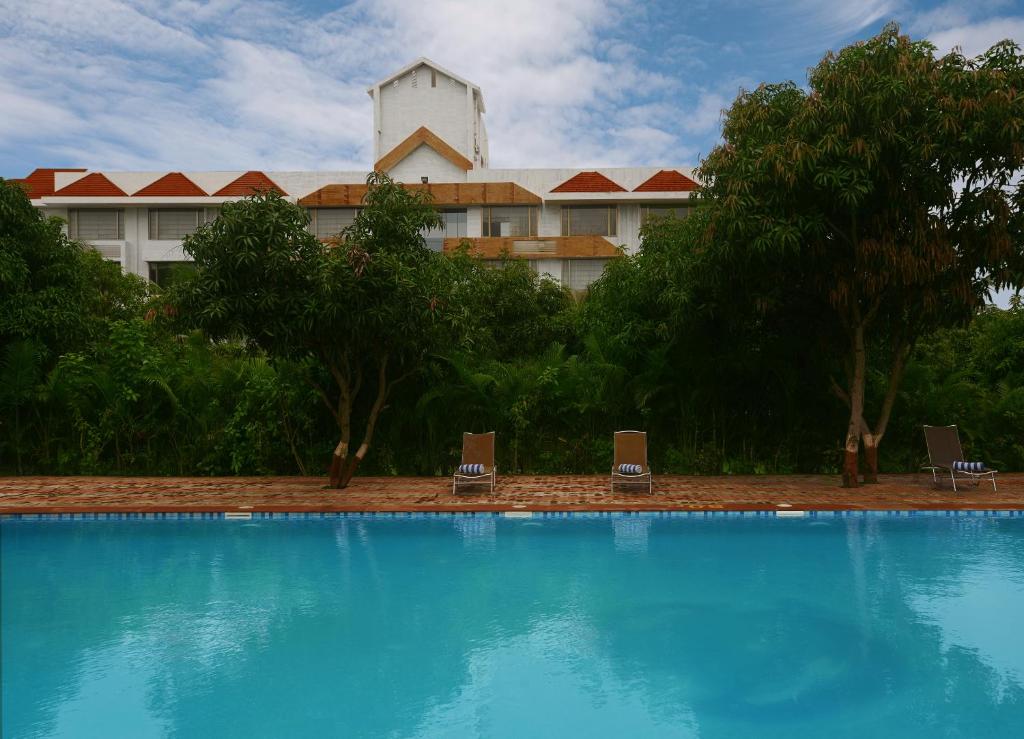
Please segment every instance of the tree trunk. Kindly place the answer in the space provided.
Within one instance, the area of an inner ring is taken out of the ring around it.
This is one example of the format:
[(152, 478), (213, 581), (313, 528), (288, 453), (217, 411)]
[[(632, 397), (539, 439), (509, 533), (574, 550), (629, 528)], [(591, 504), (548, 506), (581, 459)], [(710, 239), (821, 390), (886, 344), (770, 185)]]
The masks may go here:
[(842, 483), (843, 487), (858, 487), (858, 454), (863, 412), (865, 388), (865, 370), (866, 364), (863, 323), (858, 320), (854, 327), (852, 340), (853, 368), (848, 395), (850, 403), (850, 414), (845, 444)]
[(348, 439), (343, 437), (336, 447), (332, 456), (329, 473), (329, 487), (335, 489), (341, 489), (347, 485), (348, 480), (343, 480), (343, 472), (349, 444)]
[(887, 428), (911, 348), (910, 344), (901, 340), (896, 347), (890, 372), (886, 392), (877, 422), (873, 430), (862, 416), (861, 434), (864, 445), (865, 459), (867, 467), (864, 474), (864, 483), (878, 483), (878, 449)]
[(872, 434), (868, 433), (863, 433), (862, 438), (864, 446), (864, 455), (866, 466), (863, 477), (864, 483), (874, 484), (878, 484), (878, 446), (879, 438)]
[(859, 443), (859, 437), (854, 431), (852, 434), (848, 431), (845, 448), (842, 476), (842, 484), (843, 488), (858, 487), (858, 473), (859, 463), (858, 459)]
[(351, 401), (343, 402), (343, 411), (339, 416), (339, 423), (342, 427), (342, 439), (336, 448), (332, 458), (330, 472), (330, 488), (343, 489), (347, 487), (368, 450), (373, 437), (377, 421), (386, 401), (390, 388), (387, 379), (388, 356), (384, 356), (380, 361), (378, 369), (378, 383), (377, 394), (369, 414), (363, 440), (356, 452), (351, 458), (347, 458), (347, 452), (349, 448)]
[(340, 391), (339, 401), (335, 415), (341, 434), (340, 440), (333, 453), (329, 470), (329, 488), (338, 489), (347, 486), (347, 481), (344, 477), (344, 471), (351, 439), (351, 425), (352, 393), (346, 379), (336, 376)]

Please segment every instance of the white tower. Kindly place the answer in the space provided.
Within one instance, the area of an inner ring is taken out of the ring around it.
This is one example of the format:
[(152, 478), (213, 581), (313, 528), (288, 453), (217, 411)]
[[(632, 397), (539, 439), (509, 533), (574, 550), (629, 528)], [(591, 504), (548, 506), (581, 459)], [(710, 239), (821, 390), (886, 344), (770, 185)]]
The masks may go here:
[(467, 170), (488, 167), (487, 137), (483, 119), (485, 109), (482, 94), (478, 86), (452, 73), (426, 58), (420, 58), (367, 90), (374, 102), (374, 169), (382, 169), (400, 182), (415, 183), (426, 177), (432, 182), (464, 182)]

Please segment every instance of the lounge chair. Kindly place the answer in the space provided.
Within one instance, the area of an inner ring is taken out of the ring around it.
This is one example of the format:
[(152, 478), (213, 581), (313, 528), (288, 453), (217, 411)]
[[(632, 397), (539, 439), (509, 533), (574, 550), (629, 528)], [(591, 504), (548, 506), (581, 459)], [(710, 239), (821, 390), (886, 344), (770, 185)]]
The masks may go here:
[(619, 431), (614, 433), (614, 456), (611, 474), (611, 491), (614, 492), (614, 486), (616, 482), (639, 483), (647, 482), (649, 494), (652, 490), (652, 478), (647, 457), (647, 441), (646, 432), (638, 431)]
[(995, 491), (996, 487), (995, 475), (997, 470), (987, 468), (981, 463), (965, 462), (958, 433), (957, 426), (931, 426), (925, 425), (924, 429), (930, 464), (922, 468), (932, 470), (934, 484), (938, 484), (937, 472), (941, 469), (950, 473), (954, 492), (957, 490), (955, 478), (959, 475), (972, 479), (977, 486), (983, 477), (989, 477)]
[(493, 492), (496, 480), (495, 455), (495, 431), (480, 434), (464, 433), (461, 463), (453, 476), (453, 494), (457, 494), (459, 485), (470, 485), (482, 482), (489, 483), (491, 492)]

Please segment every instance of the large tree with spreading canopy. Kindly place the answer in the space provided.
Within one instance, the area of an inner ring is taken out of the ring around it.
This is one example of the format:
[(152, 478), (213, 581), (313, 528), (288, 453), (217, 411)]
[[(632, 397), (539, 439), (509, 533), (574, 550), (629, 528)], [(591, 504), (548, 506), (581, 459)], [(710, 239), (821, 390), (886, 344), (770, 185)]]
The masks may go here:
[[(186, 239), (183, 247), (196, 263), (195, 276), (172, 289), (182, 317), (215, 337), (242, 336), (263, 349), (269, 356), (304, 360), (309, 368), (309, 379), (337, 424), (339, 438), (330, 465), (331, 487), (346, 487), (371, 445), (379, 419), (396, 385), (420, 369), (431, 351), (453, 342), (463, 318), (460, 306), (450, 298), (455, 286), (451, 261), (426, 247), (423, 232), (440, 224), (426, 192), (407, 190), (381, 173), (372, 173), (366, 199), (353, 224), (334, 239), (320, 240), (309, 232), (307, 212), (271, 191), (225, 206), (217, 219)], [(352, 440), (361, 427), (362, 435), (357, 447)]]
[[(807, 313), (807, 350), (824, 350), (837, 361), (831, 387), (849, 410), (845, 439), (844, 485), (857, 485), (860, 444), (864, 445), (868, 481), (877, 479), (877, 449), (886, 431), (909, 354), (920, 336), (968, 321), (995, 289), (1021, 284), (1024, 141), (1024, 59), (1015, 43), (1003, 41), (974, 59), (956, 51), (940, 57), (931, 42), (911, 40), (891, 23), (876, 37), (827, 55), (810, 73), (806, 90), (793, 83), (767, 84), (741, 94), (725, 115), (722, 142), (699, 168), (711, 215), (707, 241), (738, 286), (777, 301), (799, 302)], [(884, 379), (874, 408), (867, 402), (866, 379), (874, 367)]]

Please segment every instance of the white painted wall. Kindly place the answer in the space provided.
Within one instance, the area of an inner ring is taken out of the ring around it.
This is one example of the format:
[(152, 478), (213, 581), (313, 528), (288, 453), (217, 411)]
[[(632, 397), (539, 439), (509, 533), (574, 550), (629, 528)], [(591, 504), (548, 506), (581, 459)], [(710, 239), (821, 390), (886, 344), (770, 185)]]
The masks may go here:
[[(474, 123), (467, 112), (467, 96), (471, 95), (466, 85), (450, 78), (440, 72), (436, 72), (436, 86), (431, 88), (431, 67), (421, 65), (396, 80), (397, 84), (389, 83), (380, 88), (379, 121), (375, 121), (375, 130), (379, 131), (375, 148), (375, 159), (379, 159), (403, 141), (421, 126), (426, 127), (470, 160), (474, 158), (469, 144)], [(413, 86), (413, 72), (416, 73), (416, 87)]]
[(420, 184), (422, 176), (427, 176), (430, 182), (441, 183), (464, 182), (466, 178), (466, 171), (456, 166), (428, 146), (420, 145), (387, 173), (396, 181), (407, 184)]
[(467, 208), (467, 238), (482, 236), (482, 225), (483, 209), (479, 206), (471, 206)]

